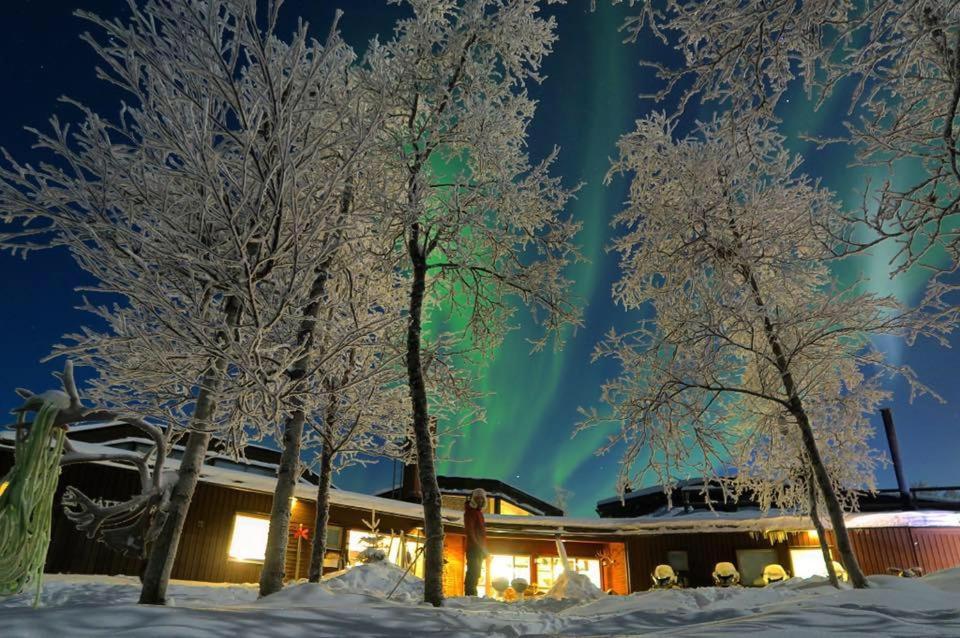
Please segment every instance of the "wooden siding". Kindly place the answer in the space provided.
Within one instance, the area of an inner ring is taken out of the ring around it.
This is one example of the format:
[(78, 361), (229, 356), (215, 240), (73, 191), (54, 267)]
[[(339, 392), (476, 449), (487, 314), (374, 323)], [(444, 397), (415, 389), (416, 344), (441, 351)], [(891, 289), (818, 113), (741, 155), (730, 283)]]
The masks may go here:
[[(790, 533), (786, 542), (773, 543), (755, 535), (740, 533), (657, 534), (612, 539), (599, 537), (590, 541), (567, 541), (566, 546), (571, 558), (596, 558), (601, 551), (614, 558), (613, 565), (602, 568), (603, 588), (619, 593), (649, 589), (651, 572), (657, 564), (666, 562), (667, 552), (674, 549), (688, 552), (690, 586), (710, 585), (712, 568), (719, 561), (737, 561), (737, 550), (774, 548), (780, 563), (790, 569), (789, 548), (794, 547), (818, 547), (818, 541), (806, 532)], [(191, 504), (173, 573), (173, 578), (217, 582), (257, 582), (261, 564), (229, 560), (228, 553), (235, 514), (246, 513), (266, 516), (270, 509), (272, 495), (201, 483)], [(136, 472), (105, 466), (77, 465), (64, 468), (55, 498), (52, 537), (45, 568), (48, 572), (138, 575), (141, 561), (120, 555), (80, 534), (62, 513), (59, 503), (65, 485), (75, 486), (91, 497), (112, 500), (124, 500), (138, 489)], [(921, 567), (926, 574), (960, 565), (960, 528), (920, 528), (890, 527), (851, 530), (851, 541), (866, 574), (885, 574), (891, 568)], [(298, 500), (291, 514), (291, 536), (286, 559), (286, 572), (290, 578), (305, 578), (314, 534), (315, 507), (312, 501)], [(490, 553), (538, 556), (557, 556), (554, 541), (491, 530), (489, 546)], [(463, 566), (463, 546), (462, 527), (447, 524), (445, 581), (450, 596), (462, 592)], [(330, 524), (344, 528), (342, 543), (346, 546), (348, 530), (366, 528), (362, 520), (369, 517), (370, 511), (332, 506)], [(421, 525), (417, 519), (379, 513), (381, 532), (411, 532)], [(300, 523), (309, 530), (309, 539), (301, 544), (300, 569), (296, 570), (296, 540), (292, 534)], [(11, 452), (0, 449), (0, 477), (13, 465)], [(836, 553), (833, 535), (828, 532), (828, 542)]]
[(960, 528), (911, 528), (911, 532), (920, 561), (919, 565), (926, 574), (960, 565)]
[(612, 563), (604, 566), (603, 571), (604, 588), (608, 591), (612, 591), (617, 594), (625, 595), (631, 592), (628, 574), (629, 575), (626, 546), (624, 543), (608, 543), (606, 547), (606, 553), (612, 559)]
[(633, 591), (644, 591), (651, 587), (651, 574), (656, 566), (667, 562), (667, 551), (686, 551), (688, 558), (689, 570), (686, 574), (689, 586), (712, 586), (712, 573), (716, 563), (722, 561), (737, 562), (737, 550), (754, 549), (775, 549), (780, 564), (789, 565), (789, 555), (786, 543), (772, 543), (765, 539), (755, 537), (747, 532), (730, 533), (660, 534), (630, 537), (627, 544), (630, 584)]
[(444, 596), (451, 597), (464, 595), (464, 583), (466, 558), (465, 553), (466, 539), (464, 535), (460, 534), (446, 533), (444, 539), (444, 565), (443, 580)]
[[(924, 575), (960, 565), (960, 528), (928, 527), (924, 528), (887, 527), (883, 528), (863, 528), (850, 530), (851, 542), (861, 567), (866, 575), (890, 574), (892, 569), (922, 568)], [(791, 546), (804, 547), (818, 547), (818, 540), (805, 534), (791, 534)], [(838, 556), (833, 533), (828, 531), (827, 538), (834, 557)]]

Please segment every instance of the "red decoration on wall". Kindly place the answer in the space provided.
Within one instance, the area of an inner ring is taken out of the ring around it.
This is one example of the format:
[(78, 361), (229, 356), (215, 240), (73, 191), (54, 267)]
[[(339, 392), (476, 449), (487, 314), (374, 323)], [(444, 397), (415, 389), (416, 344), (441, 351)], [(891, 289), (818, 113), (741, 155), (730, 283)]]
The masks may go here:
[(301, 526), (293, 532), (295, 539), (299, 539), (308, 540), (309, 536), (309, 529)]

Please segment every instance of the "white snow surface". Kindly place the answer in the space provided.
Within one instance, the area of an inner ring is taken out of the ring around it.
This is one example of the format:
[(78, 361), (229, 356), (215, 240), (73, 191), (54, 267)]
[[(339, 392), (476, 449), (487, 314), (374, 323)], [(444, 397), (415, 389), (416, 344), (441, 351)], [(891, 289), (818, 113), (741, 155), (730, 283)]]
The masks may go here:
[(582, 602), (589, 601), (606, 596), (586, 575), (567, 571), (560, 574), (553, 586), (546, 593), (546, 597), (558, 600)]
[(524, 636), (729, 636), (756, 635), (784, 637), (831, 636), (960, 636), (960, 610), (955, 599), (960, 587), (960, 568), (917, 579), (876, 576), (869, 590), (834, 590), (822, 579), (795, 579), (763, 588), (709, 588), (664, 590), (583, 600), (536, 599), (510, 603), (474, 598), (451, 598), (439, 610), (418, 602), (423, 583), (409, 574), (391, 601), (385, 598), (403, 572), (392, 565), (376, 564), (358, 567), (317, 584), (299, 583), (258, 601), (256, 585), (224, 585), (175, 581), (170, 588), (174, 606), (152, 607), (135, 605), (139, 590), (137, 579), (129, 577), (47, 575), (40, 608), (32, 608), (32, 593), (0, 601), (0, 634), (5, 638), (114, 636), (120, 637), (361, 636), (513, 637)]

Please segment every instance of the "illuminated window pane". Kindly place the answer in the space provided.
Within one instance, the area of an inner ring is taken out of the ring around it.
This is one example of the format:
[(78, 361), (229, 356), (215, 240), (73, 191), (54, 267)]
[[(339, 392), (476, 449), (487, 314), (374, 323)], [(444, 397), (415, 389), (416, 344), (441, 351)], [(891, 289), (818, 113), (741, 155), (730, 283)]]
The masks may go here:
[(500, 515), (521, 516), (530, 516), (531, 512), (521, 508), (505, 500), (501, 499), (500, 502)]
[(493, 586), (493, 582), (499, 578), (504, 578), (509, 583), (518, 577), (530, 582), (530, 568), (531, 560), (530, 556), (492, 555), (481, 567), (481, 590), (485, 590), (485, 595), (489, 597), (500, 595)]
[[(537, 584), (539, 589), (546, 590), (553, 586), (559, 576), (564, 571), (560, 557), (537, 557)], [(594, 585), (601, 589), (601, 574), (600, 561), (596, 559), (583, 559), (569, 558), (570, 568), (576, 573), (585, 574)]]
[(822, 549), (791, 549), (790, 553), (793, 569), (793, 576), (801, 578), (806, 578), (812, 576), (827, 576), (827, 569), (823, 557)]
[(233, 532), (228, 553), (230, 559), (242, 561), (260, 562), (264, 561), (269, 525), (269, 518), (238, 514), (234, 518)]
[[(388, 561), (397, 565), (405, 566), (416, 557), (416, 562), (411, 571), (414, 575), (423, 576), (423, 558), (422, 553), (418, 554), (421, 542), (416, 540), (407, 540), (402, 551), (399, 536), (386, 534), (375, 547), (384, 551)], [(360, 553), (372, 546), (363, 540), (373, 536), (368, 530), (349, 530), (347, 537), (348, 543), (347, 560), (351, 566), (359, 563)]]

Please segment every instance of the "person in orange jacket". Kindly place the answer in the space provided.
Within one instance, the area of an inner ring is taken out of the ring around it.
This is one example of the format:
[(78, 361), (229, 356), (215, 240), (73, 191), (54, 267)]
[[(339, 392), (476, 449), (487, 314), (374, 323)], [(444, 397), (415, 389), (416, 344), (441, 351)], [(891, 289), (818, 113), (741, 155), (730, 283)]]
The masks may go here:
[(466, 535), (466, 553), (467, 561), (464, 584), (464, 592), (466, 596), (476, 596), (483, 561), (487, 555), (484, 512), (486, 505), (486, 494), (483, 489), (477, 488), (472, 492), (465, 505), (464, 520)]

